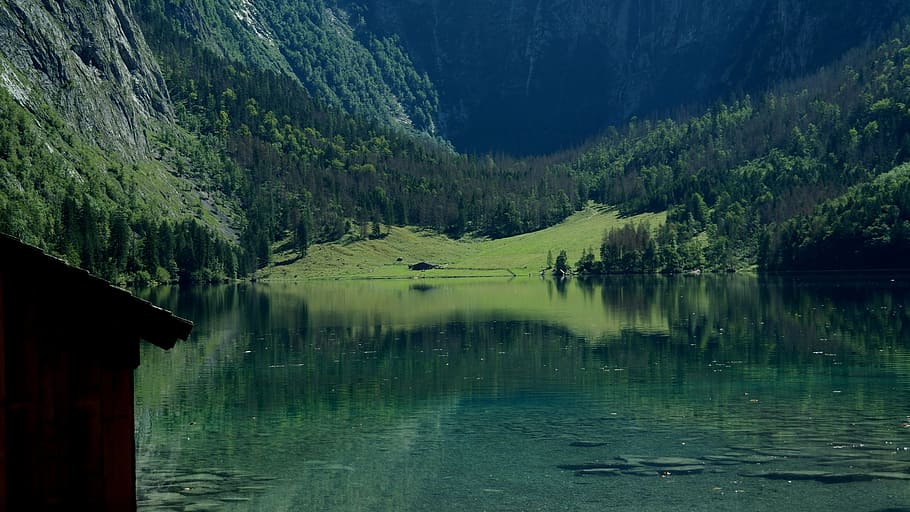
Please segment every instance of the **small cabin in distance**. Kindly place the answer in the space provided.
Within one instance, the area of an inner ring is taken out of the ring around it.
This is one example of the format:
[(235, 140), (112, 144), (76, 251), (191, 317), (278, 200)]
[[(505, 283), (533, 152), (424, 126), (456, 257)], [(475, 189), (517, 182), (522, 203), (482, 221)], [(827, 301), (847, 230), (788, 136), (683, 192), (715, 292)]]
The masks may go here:
[(133, 370), (138, 366), (140, 338), (167, 350), (188, 337), (193, 324), (127, 292), (7, 235), (0, 234), (0, 510), (136, 510)]
[(415, 264), (409, 265), (409, 270), (416, 271), (423, 271), (432, 270), (440, 268), (440, 266), (436, 264), (424, 261), (422, 261)]

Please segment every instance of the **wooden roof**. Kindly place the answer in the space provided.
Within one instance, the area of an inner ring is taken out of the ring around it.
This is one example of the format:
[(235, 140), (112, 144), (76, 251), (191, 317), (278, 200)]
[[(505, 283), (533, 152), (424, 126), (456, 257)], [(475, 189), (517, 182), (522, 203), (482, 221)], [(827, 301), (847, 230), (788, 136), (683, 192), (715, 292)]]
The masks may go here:
[(14, 281), (29, 287), (48, 287), (59, 300), (62, 293), (68, 301), (81, 308), (89, 304), (93, 315), (97, 313), (100, 328), (110, 325), (128, 326), (129, 334), (147, 341), (164, 349), (171, 349), (178, 340), (186, 340), (193, 326), (192, 322), (174, 315), (170, 312), (134, 296), (129, 292), (64, 261), (8, 235), (0, 233), (0, 275), (4, 284)]

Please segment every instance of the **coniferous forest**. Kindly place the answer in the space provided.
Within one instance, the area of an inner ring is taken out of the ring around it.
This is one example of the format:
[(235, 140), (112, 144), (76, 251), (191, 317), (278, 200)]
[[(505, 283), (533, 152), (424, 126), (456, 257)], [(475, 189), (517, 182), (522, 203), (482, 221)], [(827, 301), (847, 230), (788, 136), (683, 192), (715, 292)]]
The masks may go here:
[[(112, 280), (137, 282), (206, 281), (245, 276), (269, 263), (274, 243), (288, 242), (303, 256), (311, 244), (336, 241), (355, 226), (412, 225), (452, 236), (506, 237), (555, 225), (589, 201), (616, 206), (625, 214), (668, 211), (666, 225), (632, 225), (604, 234), (602, 247), (586, 253), (573, 267), (580, 273), (727, 271), (753, 267), (769, 271), (831, 269), (907, 268), (910, 239), (910, 133), (910, 24), (897, 25), (884, 40), (856, 49), (818, 71), (758, 93), (737, 95), (705, 105), (681, 107), (670, 115), (635, 118), (571, 149), (540, 157), (462, 154), (431, 131), (432, 89), (419, 75), (400, 73), (400, 90), (424, 99), (415, 127), (392, 123), (317, 98), (294, 76), (237, 61), (202, 44), (167, 11), (181, 2), (134, 2), (132, 7), (164, 75), (176, 122), (151, 136), (159, 159), (221, 209), (201, 205), (160, 215), (167, 198), (150, 202), (144, 162), (107, 154), (74, 131), (49, 108), (37, 116), (0, 88), (0, 229)], [(391, 74), (408, 62), (401, 55), (382, 61)], [(342, 74), (359, 72), (341, 60), (328, 68)], [(302, 69), (312, 64), (302, 53), (290, 60)], [(397, 55), (395, 48), (376, 39), (388, 55)]]

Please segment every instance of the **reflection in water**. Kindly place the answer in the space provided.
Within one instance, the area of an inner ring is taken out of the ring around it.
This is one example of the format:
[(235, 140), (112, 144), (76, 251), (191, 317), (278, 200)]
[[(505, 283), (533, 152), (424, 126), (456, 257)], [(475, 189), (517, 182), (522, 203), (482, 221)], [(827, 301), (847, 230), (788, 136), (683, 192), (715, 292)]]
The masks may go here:
[(910, 324), (908, 282), (904, 277), (770, 278), (719, 276), (694, 278), (639, 277), (557, 283), (549, 280), (325, 283), (154, 289), (145, 297), (196, 322), (192, 339), (167, 353), (144, 346), (136, 380), (138, 492), (143, 510), (520, 510), (662, 510), (675, 507), (686, 510), (842, 509), (845, 503), (858, 510), (892, 509), (910, 502)]

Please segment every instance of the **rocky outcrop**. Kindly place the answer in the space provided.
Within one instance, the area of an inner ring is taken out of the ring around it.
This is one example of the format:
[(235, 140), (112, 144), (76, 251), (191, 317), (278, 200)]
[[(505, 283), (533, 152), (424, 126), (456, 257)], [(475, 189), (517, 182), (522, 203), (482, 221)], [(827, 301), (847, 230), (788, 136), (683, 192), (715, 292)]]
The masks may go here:
[[(831, 63), (849, 49), (882, 36), (895, 21), (910, 13), (910, 3), (901, 0), (490, 0), (481, 3), (458, 0), (309, 0), (297, 3), (280, 0), (163, 1), (164, 14), (184, 31), (226, 58), (296, 76), (311, 94), (354, 113), (448, 138), (461, 151), (505, 151), (517, 154), (544, 153), (575, 145), (632, 116), (665, 115), (682, 105), (701, 105), (742, 93), (755, 92)], [(127, 153), (146, 150), (146, 120), (172, 116), (162, 77), (134, 21), (127, 0), (104, 0), (78, 3), (59, 0), (0, 0), (0, 84), (34, 111), (43, 103), (55, 106), (73, 127)]]
[(62, 0), (3, 0), (0, 4), (0, 82), (19, 102), (42, 118), (44, 105), (51, 105), (71, 127), (107, 149), (117, 150), (129, 158), (147, 153), (149, 146), (146, 133), (152, 120), (169, 120), (173, 114), (163, 77), (124, 0), (107, 0), (95, 2), (66, 2)]
[(669, 112), (678, 105), (705, 103), (735, 93), (757, 91), (779, 81), (813, 71), (818, 66), (828, 64), (850, 48), (881, 36), (895, 20), (910, 12), (910, 4), (900, 0), (560, 0), (494, 0), (480, 3), (455, 0), (338, 0), (342, 4), (367, 3), (369, 23), (375, 32), (400, 34), (418, 69), (427, 72), (440, 92), (441, 130), (461, 148), (510, 150), (517, 153), (542, 152), (576, 144), (608, 126), (634, 115)]

